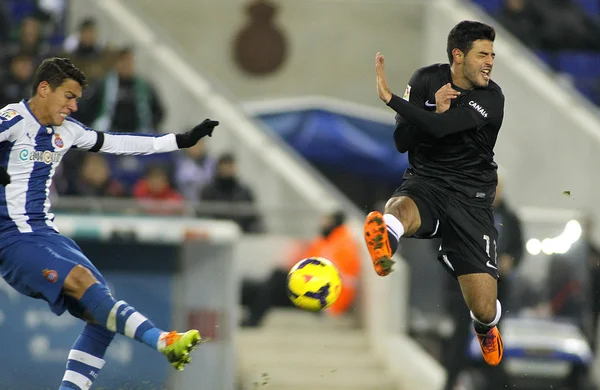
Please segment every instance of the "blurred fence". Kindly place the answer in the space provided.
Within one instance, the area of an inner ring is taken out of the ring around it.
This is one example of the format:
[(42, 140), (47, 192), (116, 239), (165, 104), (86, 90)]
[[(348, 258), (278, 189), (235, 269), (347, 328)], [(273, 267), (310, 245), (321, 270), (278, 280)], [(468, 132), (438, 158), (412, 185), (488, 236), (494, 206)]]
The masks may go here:
[(314, 216), (314, 209), (300, 204), (276, 205), (253, 204), (246, 202), (204, 201), (196, 203), (181, 201), (172, 201), (145, 199), (97, 197), (82, 197), (60, 196), (52, 201), (52, 210), (56, 213), (72, 213), (112, 215), (126, 215), (183, 216), (193, 218), (211, 218), (236, 220), (247, 217), (255, 216), (264, 222), (262, 232), (273, 234), (304, 238), (311, 237), (318, 233), (319, 215)]

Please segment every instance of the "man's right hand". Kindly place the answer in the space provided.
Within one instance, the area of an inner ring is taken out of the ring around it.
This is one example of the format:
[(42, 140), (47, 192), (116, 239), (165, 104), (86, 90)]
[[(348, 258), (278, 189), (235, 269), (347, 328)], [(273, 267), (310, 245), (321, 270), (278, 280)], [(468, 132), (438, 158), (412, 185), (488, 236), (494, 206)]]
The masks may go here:
[(5, 186), (11, 183), (11, 179), (5, 167), (0, 166), (0, 185)]
[(450, 107), (452, 99), (457, 98), (460, 94), (460, 92), (453, 89), (451, 84), (447, 82), (447, 84), (443, 86), (435, 93), (436, 109), (436, 113), (440, 114), (448, 110)]

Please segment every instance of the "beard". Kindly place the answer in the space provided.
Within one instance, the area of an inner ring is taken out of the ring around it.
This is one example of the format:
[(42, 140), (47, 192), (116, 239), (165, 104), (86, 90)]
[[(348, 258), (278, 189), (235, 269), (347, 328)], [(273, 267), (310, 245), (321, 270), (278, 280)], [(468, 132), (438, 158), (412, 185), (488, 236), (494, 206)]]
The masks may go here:
[(489, 83), (489, 81), (485, 80), (481, 74), (481, 73), (480, 69), (473, 70), (466, 66), (464, 68), (464, 75), (474, 87), (487, 87)]

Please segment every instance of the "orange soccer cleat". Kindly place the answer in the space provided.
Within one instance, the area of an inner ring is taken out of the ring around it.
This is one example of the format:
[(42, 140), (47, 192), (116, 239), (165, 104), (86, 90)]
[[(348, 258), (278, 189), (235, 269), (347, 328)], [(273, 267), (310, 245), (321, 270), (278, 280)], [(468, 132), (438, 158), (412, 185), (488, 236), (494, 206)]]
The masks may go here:
[(502, 338), (498, 329), (495, 325), (493, 328), (488, 331), (485, 335), (482, 335), (477, 333), (477, 337), (479, 341), (483, 357), (487, 364), (491, 366), (497, 366), (501, 362), (503, 355), (503, 343)]
[(392, 255), (393, 255), (388, 236), (387, 227), (382, 214), (378, 211), (369, 212), (364, 225), (364, 236), (376, 273), (381, 276), (385, 276), (392, 272), (392, 267), (395, 261), (391, 260)]

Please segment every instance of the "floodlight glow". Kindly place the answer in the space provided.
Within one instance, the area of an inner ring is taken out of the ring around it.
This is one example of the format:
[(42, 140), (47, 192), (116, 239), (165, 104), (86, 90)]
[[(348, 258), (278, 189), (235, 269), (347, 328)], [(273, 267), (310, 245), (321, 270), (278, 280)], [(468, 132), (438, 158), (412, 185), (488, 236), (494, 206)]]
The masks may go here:
[(554, 243), (554, 239), (550, 238), (547, 238), (543, 240), (541, 244), (543, 252), (548, 255), (552, 255), (555, 251), (554, 249), (555, 245)]
[(537, 255), (541, 252), (542, 248), (542, 244), (539, 240), (534, 238), (527, 241), (526, 246), (527, 251), (532, 255)]
[(581, 236), (582, 232), (582, 228), (579, 222), (575, 220), (572, 220), (567, 223), (563, 232), (563, 235), (566, 236), (571, 243), (575, 243)]

